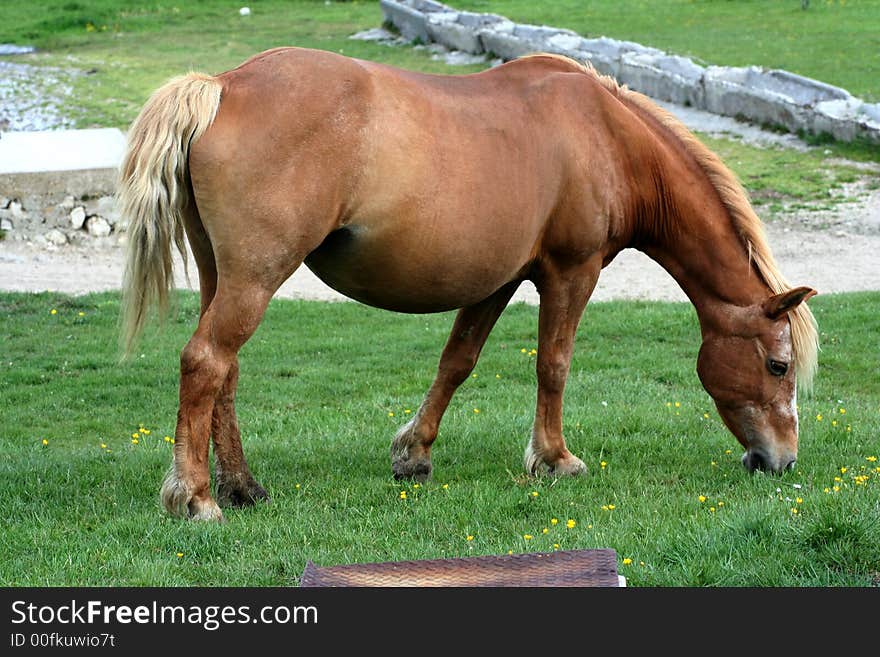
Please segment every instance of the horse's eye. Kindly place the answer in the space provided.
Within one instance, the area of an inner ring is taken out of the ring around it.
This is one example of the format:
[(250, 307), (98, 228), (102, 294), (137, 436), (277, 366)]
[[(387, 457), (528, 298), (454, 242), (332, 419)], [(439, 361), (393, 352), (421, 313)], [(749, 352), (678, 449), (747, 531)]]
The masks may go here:
[(784, 376), (787, 372), (789, 367), (788, 363), (783, 362), (772, 359), (768, 359), (767, 365), (768, 369), (773, 375), (778, 376)]

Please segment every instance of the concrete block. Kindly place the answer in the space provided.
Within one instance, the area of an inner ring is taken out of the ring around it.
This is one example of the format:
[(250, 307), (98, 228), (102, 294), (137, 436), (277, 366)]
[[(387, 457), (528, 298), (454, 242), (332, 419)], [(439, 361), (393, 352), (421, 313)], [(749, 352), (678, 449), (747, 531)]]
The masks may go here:
[(395, 25), (403, 37), (411, 41), (418, 40), (424, 43), (430, 42), (430, 37), (427, 30), (425, 14), (407, 4), (393, 0), (380, 0), (380, 6), (385, 20)]
[(479, 34), (480, 30), (487, 29), (506, 20), (502, 17), (491, 14), (482, 14), (467, 12), (436, 12), (427, 15), (427, 29), (431, 39), (451, 49), (476, 54), (482, 54), (484, 50)]
[(703, 107), (704, 102), (702, 81), (705, 69), (688, 58), (663, 54), (659, 55), (641, 52), (626, 52), (621, 56), (617, 79), (631, 88), (654, 98), (692, 107)]
[(491, 53), (504, 60), (511, 60), (535, 52), (533, 44), (527, 40), (515, 34), (516, 25), (510, 21), (505, 21), (486, 28), (479, 29), (478, 33), (484, 52)]
[(859, 99), (851, 97), (850, 98), (824, 101), (817, 104), (812, 114), (809, 129), (815, 134), (827, 133), (842, 141), (851, 141), (858, 138), (865, 139), (876, 144), (880, 144), (880, 105), (865, 103)]
[(711, 112), (728, 116), (745, 118), (759, 123), (782, 126), (792, 131), (806, 128), (808, 122), (804, 107), (795, 103), (791, 97), (781, 92), (769, 84), (764, 72), (756, 67), (732, 68), (711, 66), (706, 69), (704, 77), (705, 109)]

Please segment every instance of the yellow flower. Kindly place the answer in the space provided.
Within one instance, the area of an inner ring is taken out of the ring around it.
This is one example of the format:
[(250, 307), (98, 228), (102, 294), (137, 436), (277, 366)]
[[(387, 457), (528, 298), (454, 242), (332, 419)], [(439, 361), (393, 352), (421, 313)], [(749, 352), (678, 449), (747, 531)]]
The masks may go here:
[(681, 407), (681, 403), (677, 401), (673, 403), (676, 408), (680, 408)]
[(709, 510), (711, 513), (715, 513), (716, 512), (716, 508), (713, 506), (709, 508)]
[(545, 527), (545, 528), (542, 529), (542, 534), (547, 534), (549, 531), (549, 529)]
[(130, 436), (134, 439), (140, 438), (139, 437), (139, 433), (134, 433)]
[(841, 482), (842, 480), (842, 478), (838, 476), (835, 476), (834, 479), (835, 482)]
[(171, 440), (170, 436), (166, 436), (168, 435), (164, 436), (164, 441), (167, 442), (171, 442)]
[(624, 558), (622, 561), (623, 565), (628, 565), (632, 564), (632, 559), (630, 558)]
[(295, 489), (299, 489), (301, 488), (301, 484), (297, 483), (295, 485)]
[(174, 445), (176, 441), (175, 440), (173, 437), (170, 441), (171, 444)]
[(728, 455), (730, 455), (732, 452), (732, 450), (728, 449), (726, 451), (725, 449), (725, 454)]
[(478, 377), (477, 373), (473, 373), (472, 376), (472, 378), (476, 378)]
[(601, 461), (600, 463), (600, 467), (603, 469), (605, 469), (607, 465), (608, 464), (604, 461)]
[(645, 562), (643, 561), (641, 561), (639, 562), (640, 566), (644, 567), (645, 566)]
[(822, 421), (823, 417), (822, 414), (817, 414), (816, 419), (818, 421)]
[(609, 510), (614, 510), (616, 508), (614, 504), (609, 504), (608, 507)]
[(81, 317), (85, 316), (85, 313), (81, 311), (79, 313), (78, 311), (78, 316)]
[(390, 411), (388, 413), (388, 417), (394, 417), (394, 412)]
[(841, 474), (843, 474), (847, 472), (848, 468), (846, 467), (841, 467), (840, 470)]
[(496, 379), (500, 379), (501, 377), (501, 375), (496, 373), (495, 377)]
[(107, 447), (106, 443), (101, 443), (100, 445), (101, 449), (106, 449)]
[(723, 501), (719, 501), (718, 500), (717, 505), (719, 508), (723, 506), (724, 506), (725, 503)]
[(57, 309), (54, 308), (50, 310), (50, 314), (52, 315), (56, 315), (57, 313)]
[(701, 494), (698, 498), (698, 499), (700, 503), (704, 503), (707, 499), (706, 496), (702, 495)]
[(845, 408), (841, 408), (840, 407), (839, 412), (841, 415), (846, 414), (846, 410)]
[(796, 501), (797, 504), (801, 504), (803, 501), (804, 500), (800, 497), (797, 497), (795, 501)]
[(822, 492), (829, 493), (831, 492), (831, 489), (829, 487), (825, 487)]
[(592, 529), (593, 527), (593, 525), (592, 524), (588, 524), (587, 527), (587, 529)]
[(539, 495), (538, 491), (532, 491), (530, 494), (531, 496), (535, 498), (539, 496)]
[(554, 543), (553, 546), (553, 548), (554, 550), (558, 550), (560, 546), (558, 543)]
[(145, 435), (149, 435), (150, 434), (150, 430), (142, 428), (139, 431)]
[(176, 554), (177, 558), (182, 558), (184, 555), (185, 554), (181, 552), (177, 552)]
[(704, 419), (709, 419), (709, 417), (710, 417), (708, 413), (704, 413), (703, 415)]
[(717, 462), (713, 460), (713, 461), (709, 462), (711, 463), (711, 466), (717, 467)]
[(442, 489), (447, 490), (448, 490), (449, 486), (448, 483), (442, 485)]
[(479, 414), (480, 412), (481, 411), (477, 408), (474, 408), (473, 411), (475, 414)]
[(44, 439), (41, 440), (41, 444), (44, 446), (46, 446), (49, 444), (48, 440), (44, 438)]
[(131, 442), (133, 443), (131, 444), (138, 445), (139, 443), (139, 439), (137, 438), (132, 438)]
[(532, 535), (528, 534), (524, 534), (523, 537), (527, 541), (532, 539), (533, 537)]
[(875, 462), (877, 461), (877, 457), (872, 455), (865, 458), (865, 460), (869, 461), (870, 462)]
[(555, 525), (558, 524), (558, 519), (554, 517), (550, 519), (551, 525)]
[(671, 402), (666, 402), (666, 405), (668, 408), (672, 406)]
[(512, 550), (508, 550), (508, 553), (506, 554), (511, 555), (513, 554), (513, 551)]
[(837, 422), (836, 420), (832, 420), (832, 426), (837, 426)]
[(798, 509), (796, 508), (791, 508), (791, 512), (793, 515), (797, 515), (798, 513)]
[(413, 483), (413, 490), (421, 488), (419, 483), (415, 483), (414, 485)]
[(472, 535), (467, 535), (466, 538), (467, 541), (472, 541), (474, 540), (474, 536)]
[(407, 495), (406, 491), (400, 491), (399, 496), (400, 499), (407, 499)]
[(405, 409), (404, 412), (406, 414), (410, 414), (411, 412), (411, 410), (409, 409)]
[(840, 487), (838, 486), (834, 486), (832, 490), (835, 492), (839, 492), (840, 491)]
[(522, 348), (521, 351), (521, 353), (527, 353), (527, 350), (524, 348)]

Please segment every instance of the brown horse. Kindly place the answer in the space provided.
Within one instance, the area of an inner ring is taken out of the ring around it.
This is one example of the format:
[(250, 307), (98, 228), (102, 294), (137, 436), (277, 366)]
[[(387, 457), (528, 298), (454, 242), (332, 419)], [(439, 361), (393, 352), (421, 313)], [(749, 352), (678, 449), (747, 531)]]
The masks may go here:
[(431, 387), (414, 418), (399, 430), (391, 445), (392, 469), (396, 477), (426, 478), (431, 472), (430, 450), (451, 397), (470, 372), (491, 329), (521, 281), (532, 280), (540, 294), (537, 409), (524, 463), (530, 473), (582, 474), (585, 464), (567, 449), (562, 433), (562, 401), (577, 325), (601, 271), (623, 248), (639, 248), (660, 263), (679, 283), (697, 309), (703, 337), (696, 370), (725, 423), (743, 446), (746, 467), (777, 472), (793, 466), (797, 453), (796, 380), (808, 385), (816, 368), (817, 334), (812, 314), (803, 302), (816, 292), (806, 287), (790, 289), (775, 265), (760, 222), (734, 175), (675, 119), (648, 100), (567, 57), (532, 55), (481, 73), (459, 76), (424, 75), (321, 51), (283, 47), (259, 54), (233, 70), (216, 76), (190, 74), (167, 83), (152, 96), (131, 128), (119, 191), (122, 210), (131, 222), (124, 301), (124, 344), (130, 351), (153, 303), (164, 309), (172, 283), (172, 242), (184, 256), (187, 238), (199, 271), (201, 314), (197, 329), (181, 354), (179, 410), (172, 466), (162, 487), (161, 500), (170, 513), (197, 519), (223, 519), (210, 490), (209, 443), (213, 438), (218, 502), (240, 506), (267, 497), (245, 463), (234, 406), (239, 369), (237, 353), (257, 327), (274, 292), (303, 262), (331, 287), (366, 304), (400, 312), (421, 313), (460, 309)]

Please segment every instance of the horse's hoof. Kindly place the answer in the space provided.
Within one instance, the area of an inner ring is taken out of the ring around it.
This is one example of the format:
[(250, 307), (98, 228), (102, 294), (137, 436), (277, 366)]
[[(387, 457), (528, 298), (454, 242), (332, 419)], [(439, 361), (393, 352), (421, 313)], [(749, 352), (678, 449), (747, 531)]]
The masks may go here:
[(392, 469), (394, 477), (398, 480), (405, 479), (411, 479), (420, 482), (425, 482), (430, 478), (432, 470), (432, 465), (429, 459), (422, 458), (410, 460), (399, 459), (392, 462)]
[(567, 457), (560, 459), (555, 463), (549, 466), (549, 473), (554, 476), (578, 476), (587, 474), (587, 468), (583, 461), (570, 453)]
[(198, 521), (208, 521), (225, 522), (222, 512), (218, 505), (212, 498), (208, 497), (200, 500), (193, 497), (188, 506), (188, 519)]
[(271, 499), (266, 490), (257, 482), (252, 478), (249, 479), (243, 483), (232, 479), (218, 482), (217, 491), (217, 501), (220, 506), (227, 507), (240, 508), (254, 505), (257, 501), (264, 501), (268, 503)]

